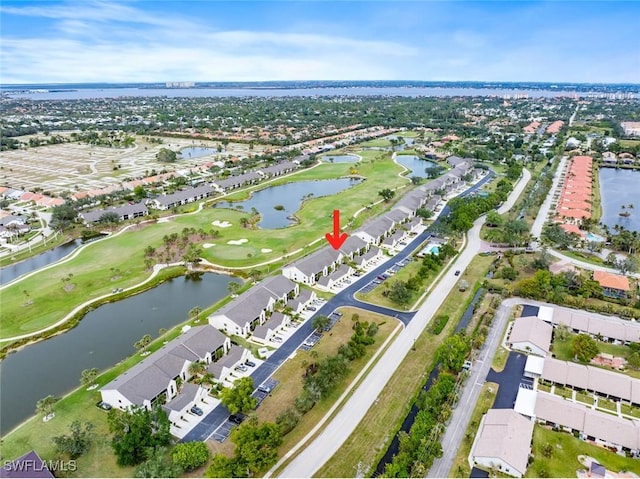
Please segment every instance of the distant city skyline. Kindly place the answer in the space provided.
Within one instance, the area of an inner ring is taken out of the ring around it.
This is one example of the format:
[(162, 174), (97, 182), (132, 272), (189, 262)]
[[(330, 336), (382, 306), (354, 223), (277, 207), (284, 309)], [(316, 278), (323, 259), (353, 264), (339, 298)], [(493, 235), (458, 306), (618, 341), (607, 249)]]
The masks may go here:
[(133, 1), (119, 2), (5, 1), (0, 8), (2, 27), (0, 50), (2, 57), (1, 84), (105, 82), (171, 82), (349, 80), (503, 81), (595, 83), (640, 83), (640, 40), (636, 32), (640, 9), (639, 2), (560, 2), (544, 1), (448, 2), (413, 1), (407, 2), (361, 1), (347, 2), (299, 1), (171, 2)]

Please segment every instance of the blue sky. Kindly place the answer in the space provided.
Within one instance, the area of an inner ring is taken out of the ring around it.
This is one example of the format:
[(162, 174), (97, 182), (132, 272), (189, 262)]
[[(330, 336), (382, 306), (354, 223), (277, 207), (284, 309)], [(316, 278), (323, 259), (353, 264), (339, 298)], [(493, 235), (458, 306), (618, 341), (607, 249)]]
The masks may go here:
[(18, 83), (216, 81), (295, 80), (445, 80), (585, 82), (621, 82), (640, 83), (640, 2), (478, 1), (319, 1), (181, 1), (3, 1), (1, 6), (0, 79), (3, 84)]

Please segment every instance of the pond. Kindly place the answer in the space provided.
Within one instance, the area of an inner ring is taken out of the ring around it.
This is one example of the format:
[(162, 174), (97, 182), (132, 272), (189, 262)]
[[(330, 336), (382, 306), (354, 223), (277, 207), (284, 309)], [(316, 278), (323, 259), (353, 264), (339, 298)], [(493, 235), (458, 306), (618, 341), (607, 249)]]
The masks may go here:
[(181, 150), (179, 157), (181, 159), (189, 159), (196, 158), (209, 155), (217, 154), (218, 152), (217, 148), (203, 147), (189, 147)]
[(414, 155), (396, 155), (396, 161), (410, 170), (409, 176), (416, 176), (424, 178), (428, 177), (428, 176), (425, 170), (430, 169), (437, 166), (434, 162), (428, 160), (422, 159)]
[(360, 161), (360, 157), (355, 155), (351, 155), (347, 154), (348, 155), (332, 155), (322, 156), (321, 159), (322, 161), (332, 163), (354, 163)]
[(82, 244), (81, 240), (77, 239), (54, 248), (31, 258), (25, 260), (5, 267), (0, 269), (0, 284), (5, 284), (24, 274), (34, 271), (59, 260), (71, 253)]
[(257, 225), (264, 229), (273, 229), (285, 227), (296, 223), (293, 215), (299, 210), (304, 199), (321, 197), (335, 194), (360, 183), (361, 179), (351, 178), (343, 178), (339, 179), (295, 182), (267, 188), (253, 193), (250, 199), (240, 202), (230, 202), (228, 206), (250, 212), (253, 207), (260, 213), (261, 219)]
[[(61, 396), (78, 386), (82, 370), (92, 368), (103, 370), (111, 367), (135, 352), (134, 343), (147, 333), (156, 338), (161, 327), (168, 329), (187, 320), (189, 311), (196, 306), (205, 307), (216, 302), (228, 294), (227, 287), (232, 278), (224, 275), (208, 273), (199, 280), (191, 280), (181, 277), (166, 282), (150, 290), (118, 302), (106, 304), (88, 313), (76, 327), (62, 334), (28, 346), (8, 356), (1, 362), (0, 391), (0, 432), (3, 436), (14, 427), (34, 414), (36, 402), (47, 395)], [(201, 320), (200, 324), (206, 324), (206, 320)]]
[[(640, 179), (640, 171), (636, 170), (632, 170), (609, 168), (600, 168), (598, 173), (599, 177), (602, 211), (601, 223), (607, 225), (611, 231), (616, 224), (621, 226), (628, 230), (635, 231), (640, 231), (640, 190), (636, 189)], [(628, 214), (628, 216), (621, 216), (619, 213)]]

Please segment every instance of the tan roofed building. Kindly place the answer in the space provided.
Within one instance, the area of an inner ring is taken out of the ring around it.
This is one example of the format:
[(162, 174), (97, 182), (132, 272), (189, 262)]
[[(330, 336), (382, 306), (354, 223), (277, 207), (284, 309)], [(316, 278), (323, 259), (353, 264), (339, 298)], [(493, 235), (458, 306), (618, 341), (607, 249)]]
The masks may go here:
[(531, 442), (533, 431), (533, 422), (510, 409), (490, 409), (483, 417), (471, 450), (468, 460), (471, 467), (478, 466), (488, 469), (494, 469), (514, 477), (521, 477), (525, 474), (531, 447)]

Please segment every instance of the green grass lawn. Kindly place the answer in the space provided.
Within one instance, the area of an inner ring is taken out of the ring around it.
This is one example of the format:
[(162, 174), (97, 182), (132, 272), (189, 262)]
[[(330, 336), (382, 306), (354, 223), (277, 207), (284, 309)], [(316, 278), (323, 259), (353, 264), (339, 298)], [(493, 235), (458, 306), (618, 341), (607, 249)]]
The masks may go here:
[[(608, 469), (615, 472), (624, 471), (640, 472), (640, 466), (637, 460), (620, 456), (604, 448), (584, 442), (568, 433), (554, 431), (535, 424), (533, 440), (533, 453), (536, 458), (527, 470), (525, 477), (576, 477), (576, 470), (586, 468), (578, 462), (578, 455), (587, 455), (592, 457)], [(551, 458), (545, 458), (541, 452), (545, 444), (552, 444), (554, 448)]]
[[(394, 281), (406, 281), (413, 276), (415, 276), (423, 264), (419, 260), (413, 261), (401, 269), (394, 275), (390, 277), (368, 293), (357, 293), (356, 298), (366, 302), (372, 303), (391, 308), (400, 310), (404, 310), (404, 305), (395, 302), (383, 294), (389, 291)], [(412, 305), (425, 291), (440, 271), (430, 273), (428, 277), (423, 280), (421, 289), (417, 291), (411, 291), (411, 298), (405, 305)]]
[(587, 394), (583, 392), (577, 391), (576, 394), (576, 401), (578, 401), (584, 403), (588, 405), (592, 405), (594, 401), (593, 396), (589, 394)]
[(375, 138), (377, 139), (372, 139), (365, 142), (359, 144), (359, 146), (364, 147), (387, 147), (391, 146), (391, 144), (390, 140), (383, 138)]
[[(211, 229), (213, 220), (228, 220), (234, 225), (229, 228), (217, 228), (221, 234), (220, 238), (201, 242), (217, 245), (203, 250), (203, 258), (221, 266), (246, 267), (269, 260), (297, 249), (322, 236), (332, 228), (331, 213), (336, 204), (340, 205), (343, 221), (347, 224), (355, 211), (377, 199), (377, 191), (385, 187), (393, 187), (406, 184), (407, 180), (396, 175), (402, 169), (388, 158), (372, 155), (364, 155), (366, 159), (359, 168), (359, 173), (368, 178), (359, 185), (332, 196), (310, 199), (297, 214), (301, 224), (272, 231), (241, 228), (240, 219), (247, 214), (225, 208), (206, 208), (200, 213), (177, 217), (165, 222), (142, 225), (111, 238), (89, 244), (72, 260), (39, 273), (2, 290), (2, 307), (0, 313), (0, 339), (36, 331), (61, 319), (76, 306), (86, 301), (111, 292), (115, 288), (126, 288), (144, 280), (150, 273), (144, 266), (143, 249), (148, 246), (160, 247), (164, 235), (179, 233), (186, 227)], [(344, 176), (350, 172), (348, 163), (321, 166), (281, 180), (283, 182), (315, 178)], [(236, 246), (228, 245), (226, 241), (247, 238), (249, 243)], [(65, 284), (62, 280), (70, 274), (73, 279)], [(271, 253), (262, 253), (263, 249), (272, 249)], [(71, 283), (74, 289), (67, 289)]]
[[(295, 356), (286, 361), (273, 376), (280, 381), (279, 385), (261, 405), (256, 412), (260, 420), (274, 422), (279, 414), (289, 408), (293, 407), (295, 399), (302, 391), (305, 364), (310, 364), (322, 358), (336, 354), (340, 345), (348, 342), (353, 333), (351, 318), (353, 314), (358, 314), (361, 321), (375, 322), (380, 326), (373, 345), (368, 346), (365, 356), (350, 363), (348, 373), (331, 394), (321, 400), (308, 412), (303, 416), (298, 424), (290, 433), (285, 436), (283, 444), (279, 449), (279, 455), (282, 456), (298, 443), (321, 420), (388, 337), (392, 334), (397, 333), (398, 322), (392, 318), (355, 308), (342, 308), (343, 316), (332, 329), (331, 336), (325, 333), (323, 337), (312, 351), (298, 351)], [(314, 358), (316, 352), (318, 356)]]
[(615, 412), (617, 412), (617, 410), (616, 403), (610, 400), (600, 397), (599, 396), (597, 406), (600, 408)]
[(640, 418), (640, 408), (638, 407), (630, 406), (626, 404), (622, 403), (621, 406), (621, 412), (624, 414), (630, 415), (637, 418)]
[[(469, 288), (466, 292), (459, 292), (456, 288), (450, 293), (435, 315), (447, 314), (451, 318), (440, 335), (435, 336), (425, 330), (416, 340), (415, 351), (409, 352), (379, 396), (379, 400), (369, 410), (361, 422), (335, 455), (317, 471), (316, 477), (353, 477), (360, 462), (365, 471), (375, 467), (381, 456), (385, 451), (409, 410), (416, 395), (426, 379), (434, 362), (433, 356), (436, 349), (453, 331), (466, 307), (467, 302), (473, 295), (473, 288)], [(471, 285), (486, 274), (491, 258), (477, 256), (467, 269), (467, 279)]]

